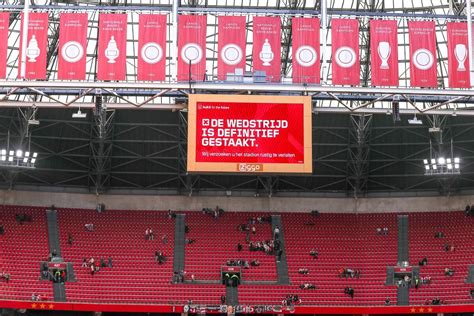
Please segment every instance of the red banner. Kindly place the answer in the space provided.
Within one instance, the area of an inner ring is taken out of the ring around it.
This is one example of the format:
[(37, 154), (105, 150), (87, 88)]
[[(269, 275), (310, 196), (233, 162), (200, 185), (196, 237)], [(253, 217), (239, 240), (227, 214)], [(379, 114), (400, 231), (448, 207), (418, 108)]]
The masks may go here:
[(253, 71), (265, 71), (267, 81), (274, 82), (279, 82), (281, 78), (280, 70), (281, 64), (281, 23), (279, 17), (254, 17), (253, 22)]
[(370, 27), (371, 63), (372, 76), (371, 77), (372, 85), (377, 86), (399, 86), (398, 57), (397, 23), (395, 20), (370, 20)]
[(235, 75), (235, 70), (238, 69), (245, 71), (246, 51), (245, 35), (246, 29), (246, 20), (245, 16), (219, 16), (218, 21), (219, 32), (218, 41), (219, 52), (218, 57), (218, 80), (226, 80), (228, 73), (230, 76)]
[(470, 87), (468, 42), (467, 23), (463, 22), (448, 22), (447, 25), (448, 51), (448, 79), (450, 88), (468, 88)]
[[(48, 30), (48, 13), (32, 13), (29, 14), (26, 54), (25, 71), (25, 79), (46, 79), (46, 66)], [(18, 78), (21, 78), (22, 65), (21, 52), (18, 61), (19, 61), (18, 74)], [(22, 51), (22, 43), (23, 23), (21, 24), (20, 41), (19, 53)], [(20, 18), (23, 22), (23, 13)]]
[(9, 18), (10, 16), (8, 12), (0, 12), (0, 79), (5, 79), (6, 77), (7, 50), (8, 48), (8, 36), (9, 22)]
[(88, 17), (87, 13), (60, 13), (60, 32), (59, 39), (58, 62), (58, 79), (63, 80), (85, 80), (86, 74), (87, 35)]
[(359, 28), (358, 21), (354, 19), (332, 19), (331, 25), (332, 47), (332, 83), (336, 85), (356, 85), (360, 84), (360, 73), (359, 50), (359, 43), (358, 39), (359, 33)]
[(292, 18), (292, 66), (293, 70), (292, 75), (294, 83), (320, 83), (320, 20), (316, 18)]
[(166, 15), (150, 14), (143, 14), (139, 16), (138, 59), (137, 80), (153, 81), (165, 81), (166, 65)]
[(437, 87), (437, 67), (436, 46), (435, 21), (408, 21), (410, 49), (410, 73), (411, 85), (417, 87)]
[(178, 19), (178, 81), (186, 81), (190, 80), (198, 81), (202, 81), (206, 80), (206, 39), (207, 15), (180, 15)]
[(126, 50), (127, 28), (127, 14), (108, 14), (103, 13), (99, 14), (98, 57), (98, 63), (97, 80), (125, 80), (126, 76)]

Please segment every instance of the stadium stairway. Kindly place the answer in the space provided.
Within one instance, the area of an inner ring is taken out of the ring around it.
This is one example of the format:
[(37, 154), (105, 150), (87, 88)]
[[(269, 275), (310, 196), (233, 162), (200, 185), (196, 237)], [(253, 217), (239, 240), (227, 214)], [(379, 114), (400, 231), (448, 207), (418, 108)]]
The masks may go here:
[(408, 251), (409, 247), (408, 242), (408, 216), (406, 215), (399, 215), (397, 219), (398, 221), (398, 262), (400, 263), (409, 261), (409, 255)]
[[(46, 210), (47, 223), (48, 233), (48, 242), (50, 253), (54, 250), (56, 250), (57, 256), (61, 262), (62, 261), (60, 244), (59, 237), (59, 229), (57, 215), (57, 210)], [(54, 300), (58, 302), (66, 302), (66, 291), (64, 283), (53, 283), (53, 290)]]
[(175, 230), (174, 234), (175, 236), (174, 240), (175, 240), (174, 250), (173, 263), (173, 271), (178, 272), (184, 270), (185, 264), (185, 214), (177, 214), (175, 222)]
[(472, 265), (469, 265), (468, 270), (468, 276), (466, 280), (466, 283), (474, 283), (474, 265), (470, 264)]
[(289, 282), (288, 266), (286, 255), (285, 241), (283, 227), (281, 217), (280, 215), (272, 215), (272, 234), (276, 226), (278, 226), (280, 231), (279, 235), (279, 239), (281, 243), (280, 246), (283, 251), (279, 263), (277, 256), (275, 256), (277, 272), (278, 280), (278, 284), (283, 285), (287, 285), (291, 282)]
[(239, 305), (238, 298), (238, 287), (226, 286), (226, 304), (229, 305), (235, 306)]
[[(398, 263), (400, 264), (403, 262), (408, 262), (409, 258), (408, 251), (409, 247), (408, 242), (408, 215), (397, 215), (398, 229)], [(397, 305), (404, 306), (409, 305), (409, 286), (399, 286), (397, 289)]]
[(57, 211), (55, 210), (46, 210), (47, 223), (48, 233), (48, 242), (50, 253), (51, 251), (56, 250), (58, 258), (59, 257), (61, 257), (61, 252), (59, 238), (59, 231), (57, 219)]

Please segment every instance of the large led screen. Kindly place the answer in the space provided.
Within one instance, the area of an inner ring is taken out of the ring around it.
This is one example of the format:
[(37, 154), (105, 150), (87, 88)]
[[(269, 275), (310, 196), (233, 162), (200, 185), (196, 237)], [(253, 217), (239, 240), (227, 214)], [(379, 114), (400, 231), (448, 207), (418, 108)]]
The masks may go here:
[(311, 110), (311, 98), (299, 96), (292, 97), (274, 96), (262, 96), (250, 95), (246, 96), (230, 95), (190, 95), (188, 111), (188, 150), (187, 171), (192, 172), (255, 173), (312, 173)]

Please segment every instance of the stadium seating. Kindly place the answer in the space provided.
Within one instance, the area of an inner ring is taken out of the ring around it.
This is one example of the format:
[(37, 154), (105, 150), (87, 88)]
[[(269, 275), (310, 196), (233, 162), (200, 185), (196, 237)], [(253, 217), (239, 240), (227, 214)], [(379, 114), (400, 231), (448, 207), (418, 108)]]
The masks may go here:
[[(53, 299), (53, 293), (50, 281), (40, 281), (40, 262), (46, 259), (49, 255), (48, 238), (46, 222), (45, 208), (35, 207), (5, 206), (1, 206), (0, 211), (0, 224), (5, 226), (5, 234), (0, 237), (0, 270), (10, 274), (10, 279), (8, 283), (0, 279), (0, 296), (2, 299), (19, 300), (30, 300), (33, 293), (43, 297), (43, 299)], [(15, 214), (25, 214), (31, 216), (32, 222), (27, 222), (20, 224), (15, 218)]]
[[(137, 303), (184, 304), (190, 301), (205, 304), (219, 304), (221, 295), (225, 293), (225, 287), (218, 283), (220, 269), (227, 259), (260, 260), (261, 266), (243, 270), (244, 284), (238, 287), (240, 304), (280, 304), (287, 294), (297, 294), (305, 305), (383, 305), (387, 297), (394, 305), (396, 301), (396, 286), (385, 286), (386, 267), (397, 264), (397, 218), (395, 213), (373, 214), (340, 214), (322, 213), (316, 216), (306, 213), (281, 213), (290, 281), (290, 285), (278, 285), (275, 257), (261, 252), (250, 252), (245, 244), (246, 234), (238, 230), (237, 226), (256, 216), (267, 216), (271, 213), (228, 212), (216, 219), (200, 212), (186, 212), (186, 223), (191, 231), (185, 237), (196, 241), (185, 247), (185, 268), (188, 282), (191, 274), (195, 275), (197, 283), (172, 284), (175, 219), (169, 219), (166, 211), (141, 211), (109, 210), (103, 213), (81, 209), (59, 209), (58, 214), (59, 235), (62, 254), (65, 261), (73, 263), (76, 279), (66, 283), (67, 300), (71, 302), (110, 303)], [(449, 304), (471, 303), (468, 294), (470, 286), (464, 283), (468, 264), (472, 262), (473, 219), (465, 217), (462, 212), (409, 213), (410, 261), (413, 265), (426, 256), (430, 263), (421, 269), (421, 276), (431, 275), (433, 284), (411, 290), (411, 304), (422, 304), (427, 300), (437, 297)], [(39, 264), (48, 254), (47, 228), (44, 208), (5, 206), (1, 209), (0, 224), (5, 224), (6, 234), (0, 237), (0, 270), (4, 269), (12, 274), (10, 283), (0, 281), (0, 295), (7, 299), (29, 300), (33, 292), (52, 297), (52, 287), (49, 281), (39, 281)], [(97, 263), (103, 258), (107, 260), (110, 255), (113, 261), (113, 268), (105, 267), (92, 276), (89, 269), (81, 266), (84, 258), (94, 257)], [(271, 239), (272, 231), (270, 223), (256, 224), (256, 234), (249, 234), (252, 241)], [(340, 268), (361, 269), (360, 278), (345, 278), (337, 275)], [(18, 224), (15, 220), (15, 213), (27, 213), (33, 215), (33, 223)], [(165, 251), (168, 261), (161, 265), (154, 260), (155, 250)], [(444, 277), (443, 269), (448, 266), (457, 270), (453, 278)], [(299, 285), (306, 282), (316, 284), (317, 290), (301, 290)], [(353, 300), (342, 292), (346, 286), (354, 287), (355, 293)], [(155, 240), (145, 240), (146, 228), (153, 228)], [(456, 246), (456, 251), (447, 253), (443, 248), (445, 242)], [(380, 227), (388, 227), (388, 235), (378, 235), (375, 230)], [(83, 226), (88, 223), (94, 223), (94, 232), (87, 231)], [(434, 238), (436, 231), (442, 231), (447, 237), (443, 239)], [(309, 268), (309, 275), (298, 274), (298, 268)], [(320, 253), (316, 259), (308, 254), (314, 248)], [(244, 246), (242, 251), (236, 250), (239, 242)], [(67, 242), (70, 234), (73, 240), (72, 245)], [(166, 244), (161, 238), (166, 235)]]
[[(410, 263), (416, 263), (426, 256), (428, 260), (428, 265), (420, 267), (420, 276), (424, 277), (429, 276), (433, 279), (431, 284), (410, 290), (410, 304), (422, 304), (435, 298), (439, 298), (447, 304), (459, 304), (472, 303), (468, 290), (474, 286), (464, 282), (467, 277), (468, 269), (467, 263), (474, 264), (474, 218), (466, 217), (463, 212), (427, 212), (409, 216), (409, 245)], [(454, 276), (450, 277), (444, 275), (444, 271), (447, 267), (455, 270)], [(455, 246), (455, 252), (446, 252), (444, 248), (445, 244)], [(435, 238), (435, 233), (441, 232), (447, 237), (443, 238)]]

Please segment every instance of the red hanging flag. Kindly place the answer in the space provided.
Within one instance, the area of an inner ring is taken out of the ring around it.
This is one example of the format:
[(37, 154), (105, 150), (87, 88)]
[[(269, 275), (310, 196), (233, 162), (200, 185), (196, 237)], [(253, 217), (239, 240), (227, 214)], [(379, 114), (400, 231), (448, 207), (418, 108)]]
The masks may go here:
[(436, 48), (435, 25), (434, 21), (408, 21), (410, 49), (410, 74), (411, 86), (420, 87), (437, 87), (437, 65)]
[[(25, 79), (38, 79), (42, 80), (46, 79), (46, 66), (48, 30), (48, 13), (32, 13), (29, 14), (26, 54), (25, 71)], [(23, 32), (23, 23), (21, 23), (20, 40), (20, 55), (18, 59), (19, 63), (18, 72), (18, 78), (21, 78), (22, 66), (21, 54), (23, 42), (21, 41)], [(23, 13), (21, 16), (21, 21), (23, 21)]]
[(317, 18), (292, 18), (292, 69), (293, 67), (292, 77), (294, 83), (320, 83), (320, 20)]
[(245, 16), (219, 16), (218, 21), (218, 45), (219, 49), (218, 60), (218, 80), (226, 80), (228, 73), (231, 77), (234, 74), (236, 69), (245, 70), (245, 64), (246, 58), (245, 49), (246, 45), (245, 41), (246, 21)]
[(103, 13), (99, 14), (98, 57), (98, 63), (97, 80), (125, 80), (126, 76), (126, 50), (127, 28), (127, 14), (108, 14)]
[(85, 80), (86, 74), (87, 35), (88, 17), (87, 13), (60, 13), (60, 20), (59, 48), (58, 53), (58, 79), (63, 80)]
[(467, 23), (463, 22), (447, 22), (448, 52), (448, 79), (450, 88), (470, 88), (469, 61)]
[(150, 14), (143, 14), (139, 16), (138, 59), (137, 80), (153, 81), (165, 81), (166, 59), (166, 15)]
[(281, 65), (281, 22), (279, 17), (254, 17), (253, 22), (253, 71), (264, 71), (266, 76), (267, 81), (274, 82), (279, 82), (281, 78), (281, 73), (280, 69)]
[(198, 81), (202, 81), (206, 80), (206, 37), (207, 15), (180, 15), (178, 19), (178, 81), (186, 81), (191, 80)]
[(373, 86), (399, 86), (398, 57), (397, 23), (395, 20), (370, 20), (370, 27), (371, 65), (372, 75), (371, 80)]
[(332, 49), (332, 83), (336, 85), (356, 85), (360, 84), (360, 73), (359, 50), (359, 43), (358, 39), (359, 33), (359, 25), (357, 20), (353, 19), (333, 19), (331, 23)]
[(10, 16), (8, 12), (0, 12), (0, 79), (5, 79), (6, 77), (7, 50), (8, 46), (8, 38), (9, 18)]

